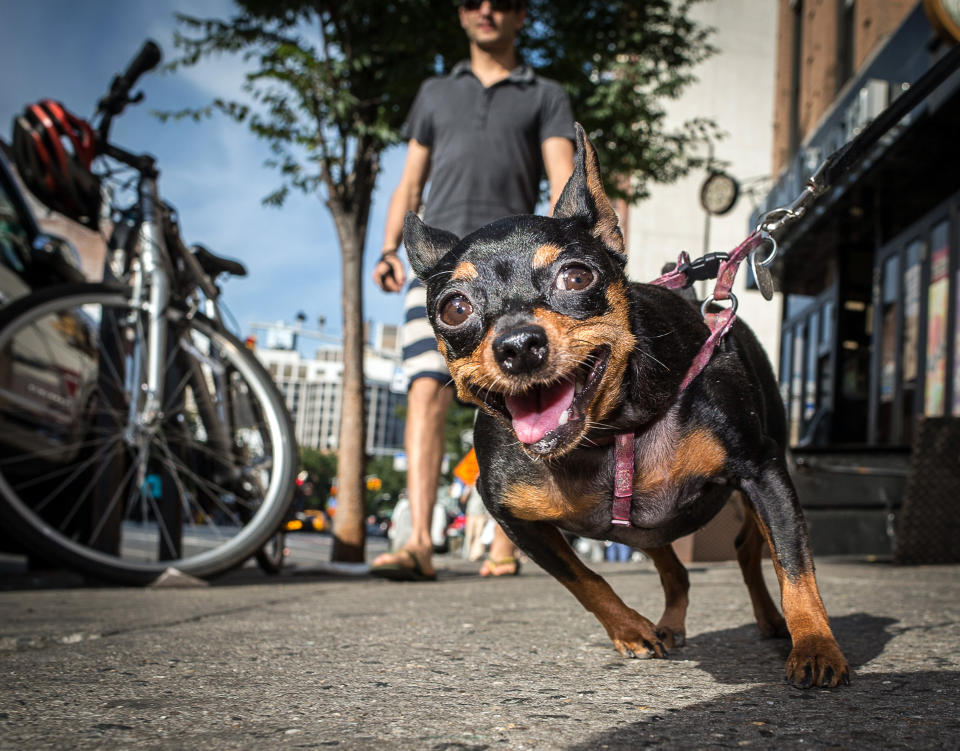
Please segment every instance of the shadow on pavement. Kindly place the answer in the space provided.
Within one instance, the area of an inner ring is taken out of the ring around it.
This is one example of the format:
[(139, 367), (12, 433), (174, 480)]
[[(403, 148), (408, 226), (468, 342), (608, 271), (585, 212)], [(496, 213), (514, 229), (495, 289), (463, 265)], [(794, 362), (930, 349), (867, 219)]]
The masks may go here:
[[(898, 627), (896, 619), (857, 613), (832, 619), (833, 630), (852, 667), (851, 685), (830, 689), (798, 690), (779, 682), (790, 646), (789, 639), (761, 640), (754, 624), (698, 634), (675, 656), (693, 661), (720, 683), (735, 686), (750, 684), (750, 688), (681, 708), (649, 713), (643, 720), (598, 733), (569, 748), (573, 751), (616, 749), (780, 747), (801, 742), (805, 748), (874, 748), (897, 749), (955, 748), (960, 734), (960, 722), (956, 710), (956, 698), (960, 693), (960, 672), (952, 670), (861, 674), (857, 671), (882, 654), (891, 639), (914, 629)], [(933, 629), (937, 625), (917, 628)]]
[[(671, 654), (681, 659), (696, 659), (699, 668), (711, 674), (717, 682), (733, 685), (748, 683), (769, 682), (772, 676), (782, 675), (784, 663), (792, 646), (789, 639), (763, 639), (752, 621), (734, 628), (698, 634), (688, 639), (687, 646)], [(858, 667), (866, 664), (882, 653), (887, 643), (900, 632), (892, 628), (898, 622), (894, 619), (861, 613), (831, 618), (831, 625), (838, 642), (847, 658), (854, 676)]]
[(631, 749), (781, 747), (823, 748), (904, 749), (954, 748), (960, 733), (960, 722), (955, 713), (954, 699), (960, 692), (960, 673), (953, 671), (938, 672), (927, 671), (912, 673), (880, 673), (853, 677), (851, 686), (830, 690), (784, 690), (781, 685), (761, 685), (712, 700), (661, 713), (652, 713), (644, 720), (598, 733), (568, 748), (572, 751)]

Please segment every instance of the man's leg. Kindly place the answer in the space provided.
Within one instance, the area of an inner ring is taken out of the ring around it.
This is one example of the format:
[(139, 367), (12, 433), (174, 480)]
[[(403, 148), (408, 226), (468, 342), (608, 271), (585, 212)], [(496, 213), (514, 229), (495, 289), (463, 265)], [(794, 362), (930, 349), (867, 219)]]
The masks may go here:
[(474, 561), (478, 560), (484, 556), (484, 548), (481, 538), (483, 530), (487, 519), (486, 515), (476, 514), (468, 514), (466, 517), (464, 533), (464, 547), (466, 551), (466, 556), (469, 560)]
[[(408, 394), (408, 405), (405, 432), (405, 448), (407, 456), (407, 485), (411, 516), (411, 534), (402, 549), (416, 556), (424, 575), (434, 574), (430, 528), (444, 450), (444, 423), (453, 395), (452, 387), (442, 385), (436, 378), (423, 377), (411, 382)], [(373, 566), (388, 565), (410, 565), (408, 555), (398, 552), (383, 554), (373, 561)]]
[(519, 563), (517, 559), (518, 552), (513, 543), (498, 524), (495, 528), (494, 537), (491, 543), (488, 558), (480, 568), (480, 576), (494, 576), (515, 575), (519, 570)]

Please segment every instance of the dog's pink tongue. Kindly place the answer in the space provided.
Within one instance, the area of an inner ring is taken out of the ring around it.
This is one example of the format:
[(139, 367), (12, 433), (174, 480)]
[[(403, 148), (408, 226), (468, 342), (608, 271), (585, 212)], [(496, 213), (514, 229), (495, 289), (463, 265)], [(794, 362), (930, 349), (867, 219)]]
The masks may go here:
[(545, 435), (559, 426), (560, 417), (571, 405), (574, 395), (574, 384), (570, 382), (563, 382), (552, 387), (538, 387), (521, 396), (507, 396), (505, 400), (507, 408), (511, 415), (513, 428), (519, 440), (525, 444), (534, 444)]

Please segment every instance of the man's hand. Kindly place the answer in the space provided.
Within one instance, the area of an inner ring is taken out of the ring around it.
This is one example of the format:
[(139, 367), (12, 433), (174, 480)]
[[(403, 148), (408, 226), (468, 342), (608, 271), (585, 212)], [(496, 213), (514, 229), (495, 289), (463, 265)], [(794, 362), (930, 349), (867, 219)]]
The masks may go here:
[(373, 276), (375, 282), (380, 289), (387, 292), (400, 292), (403, 288), (405, 280), (405, 272), (403, 263), (398, 256), (395, 250), (384, 251), (374, 270)]

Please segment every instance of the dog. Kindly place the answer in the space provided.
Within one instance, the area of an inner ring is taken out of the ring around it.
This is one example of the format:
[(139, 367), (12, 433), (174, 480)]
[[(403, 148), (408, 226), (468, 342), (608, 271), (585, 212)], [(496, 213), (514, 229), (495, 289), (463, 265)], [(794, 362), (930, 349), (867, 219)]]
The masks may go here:
[[(479, 407), (474, 434), (480, 472), (479, 491), (491, 514), (526, 555), (562, 583), (600, 622), (623, 657), (666, 657), (669, 649), (684, 645), (689, 578), (669, 543), (704, 526), (739, 489), (747, 514), (734, 545), (762, 636), (793, 638), (785, 678), (801, 688), (849, 683), (849, 666), (831, 631), (818, 589), (805, 521), (785, 461), (786, 417), (770, 362), (750, 329), (738, 319), (702, 371), (682, 390), (683, 377), (710, 333), (698, 308), (672, 290), (626, 280), (626, 255), (617, 217), (604, 191), (596, 151), (577, 123), (575, 168), (550, 217), (523, 215), (497, 220), (462, 239), (424, 223), (411, 211), (404, 219), (404, 242), (413, 271), (425, 283), (428, 315), (460, 398)], [(644, 551), (658, 569), (665, 596), (665, 610), (656, 625), (629, 607), (572, 550), (561, 530), (584, 537), (622, 542)], [(628, 486), (629, 522), (613, 523), (612, 510), (617, 470), (614, 437), (625, 433), (633, 444), (633, 477)], [(781, 590), (782, 616), (769, 594), (761, 574), (762, 545), (768, 543)]]

